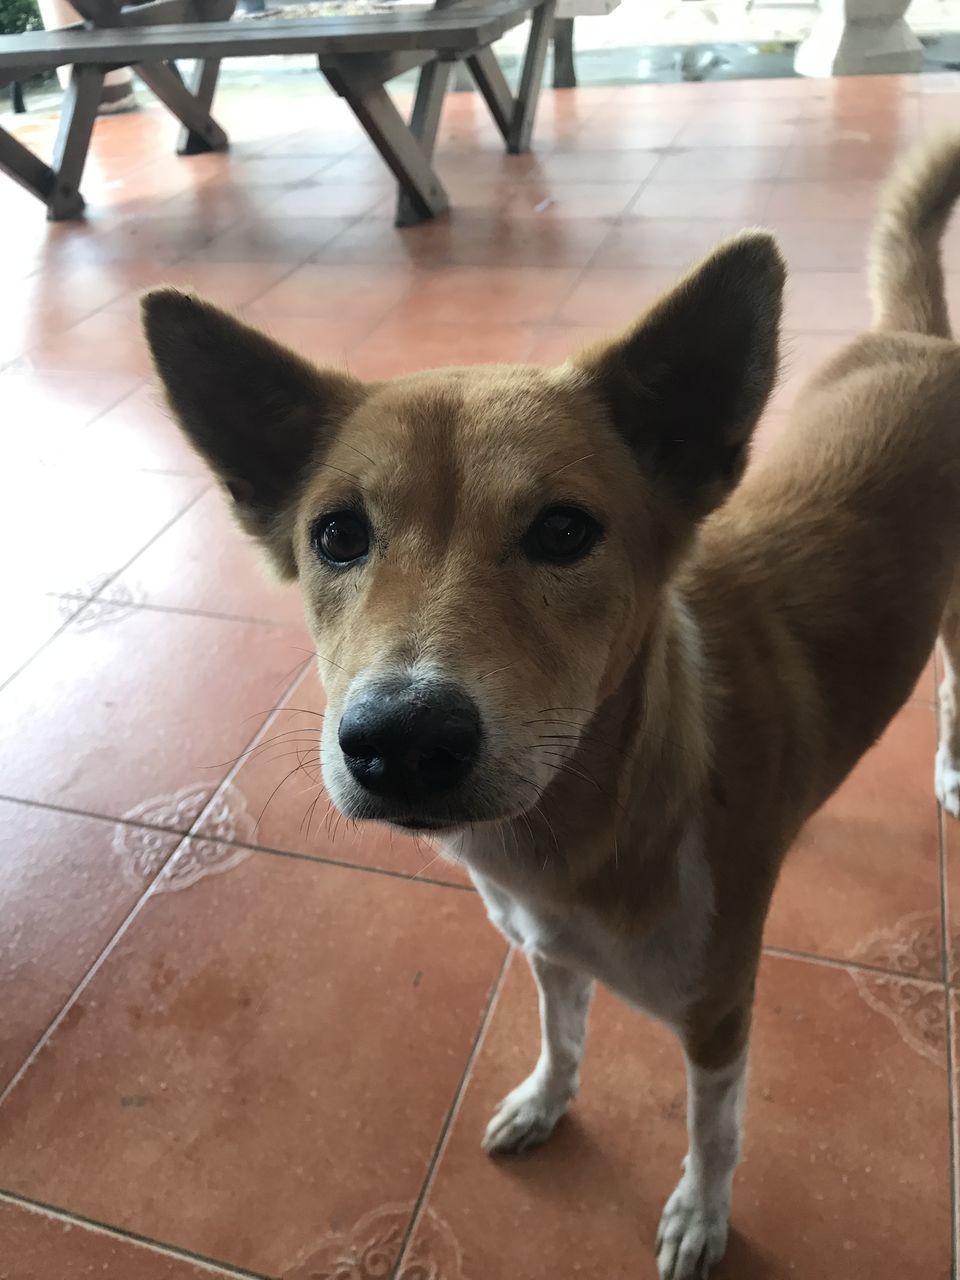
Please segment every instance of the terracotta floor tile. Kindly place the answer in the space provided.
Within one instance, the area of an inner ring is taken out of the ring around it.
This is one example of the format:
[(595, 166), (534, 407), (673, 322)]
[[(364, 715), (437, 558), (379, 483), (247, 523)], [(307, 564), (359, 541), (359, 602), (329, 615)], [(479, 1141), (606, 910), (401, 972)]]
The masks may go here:
[[(248, 753), (210, 815), (200, 826), (201, 834), (218, 835), (226, 814), (236, 839), (271, 849), (302, 854), (352, 865), (390, 871), (409, 878), (427, 878), (460, 885), (472, 883), (463, 867), (443, 860), (424, 842), (377, 823), (361, 827), (342, 818), (322, 784), (319, 766), (319, 738), (326, 704), (312, 660), (303, 680), (284, 702), (284, 709), (266, 726), (259, 744)], [(308, 660), (312, 651), (306, 646), (301, 655)]]
[(663, 182), (655, 175), (643, 189), (630, 212), (632, 217), (691, 219), (695, 218), (718, 219), (734, 219), (745, 225), (764, 224), (773, 194), (777, 189), (773, 183), (718, 180), (701, 186), (692, 182)]
[(0, 393), (5, 429), (0, 437), (0, 457), (6, 467), (22, 462), (29, 465), (38, 462), (57, 464), (70, 452), (83, 428), (130, 393), (137, 386), (137, 379), (131, 375), (30, 372), (9, 370), (0, 374)]
[[(207, 482), (194, 477), (127, 472), (122, 478), (108, 471), (85, 470), (80, 484), (76, 472), (66, 465), (48, 467), (18, 463), (16, 486), (9, 486), (0, 514), (0, 533), (8, 547), (18, 546), (18, 554), (4, 564), (4, 581), (32, 589), (84, 596), (92, 595), (201, 493)], [(23, 539), (23, 530), (30, 528), (30, 539)]]
[(179, 842), (179, 837), (135, 828), (118, 829), (117, 824), (0, 800), (0, 898), (5, 906), (0, 916), (0, 995), (4, 1009), (4, 1032), (0, 1042), (0, 1092), (8, 1084)]
[(185, 874), (174, 864), (0, 1112), (0, 1183), (10, 1190), (213, 1258), (273, 1275), (322, 1275), (319, 1259), (355, 1221), (380, 1209), (409, 1215), (471, 1050), (505, 947), (486, 923), (482, 906), (474, 894), (256, 853), (218, 875)]
[(697, 115), (682, 127), (676, 139), (676, 144), (685, 147), (720, 148), (720, 149), (770, 147), (786, 150), (796, 139), (797, 127), (790, 118), (770, 121), (751, 104), (746, 104), (741, 118), (712, 119), (713, 112)]
[(410, 267), (384, 267), (373, 273), (368, 266), (338, 266), (333, 263), (303, 265), (263, 294), (246, 313), (253, 319), (261, 309), (266, 315), (287, 315), (297, 317), (315, 317), (330, 321), (372, 325), (384, 317), (414, 288), (416, 276)]
[(0, 1255), (4, 1260), (4, 1280), (72, 1280), (76, 1277), (97, 1275), (102, 1280), (212, 1280), (228, 1280), (228, 1273), (206, 1266), (200, 1266), (132, 1240), (0, 1198)]
[(300, 594), (292, 585), (273, 582), (255, 544), (243, 534), (230, 515), (227, 504), (219, 488), (212, 488), (149, 546), (104, 592), (105, 598), (126, 603), (160, 605), (169, 608), (200, 611), (302, 627), (303, 613)]
[(183, 291), (196, 293), (229, 311), (245, 306), (266, 293), (291, 271), (291, 267), (284, 263), (260, 263), (187, 262), (155, 269), (151, 278), (140, 287), (109, 303), (105, 309), (109, 313), (123, 315), (125, 319), (139, 322), (139, 299), (145, 287), (173, 286)]
[(736, 219), (705, 219), (645, 218), (627, 220), (612, 228), (591, 262), (593, 268), (627, 268), (656, 267), (687, 268), (705, 256), (724, 239), (742, 229), (742, 223)]
[(273, 706), (279, 701), (303, 660), (304, 639), (295, 629), (146, 610), (103, 602), (90, 605), (0, 693), (0, 794), (116, 817), (160, 813), (157, 824), (185, 830)]
[(236, 162), (229, 165), (221, 180), (233, 187), (293, 185), (314, 180), (333, 169), (339, 161), (337, 157), (331, 156), (322, 158), (272, 155), (255, 157), (237, 157)]
[(168, 215), (156, 210), (151, 218), (139, 218), (131, 211), (121, 215), (116, 225), (112, 225), (95, 210), (89, 211), (87, 224), (70, 224), (69, 230), (48, 249), (44, 259), (46, 263), (57, 262), (112, 264), (141, 261), (152, 258), (159, 262), (172, 262), (187, 254), (205, 251), (211, 240), (215, 228), (203, 226), (190, 214)]
[(63, 452), (61, 465), (95, 469), (115, 475), (134, 470), (162, 471), (197, 477), (208, 483), (210, 473), (175, 425), (162, 401), (162, 392), (151, 382), (142, 384), (95, 420), (83, 431), (74, 436), (71, 448)]
[(317, 260), (370, 264), (409, 263), (425, 267), (447, 266), (536, 267), (568, 268), (586, 265), (610, 230), (608, 222), (589, 219), (516, 219), (499, 211), (455, 208), (448, 217), (431, 225), (399, 230), (373, 219), (359, 220), (319, 252)]
[(864, 133), (853, 138), (829, 139), (820, 144), (796, 146), (785, 154), (779, 176), (791, 180), (817, 181), (854, 180), (883, 178), (890, 170), (900, 150), (897, 142), (879, 143)]
[(817, 181), (782, 181), (775, 186), (765, 213), (772, 219), (779, 218), (833, 220), (849, 220), (861, 223), (870, 218), (876, 205), (879, 186), (876, 179), (836, 179), (830, 178)]
[(784, 328), (793, 331), (813, 331), (858, 332), (870, 326), (871, 316), (865, 274), (860, 271), (793, 271), (788, 278), (785, 295)]
[[(947, 1278), (951, 1261), (945, 1033), (942, 989), (783, 959), (767, 959), (761, 972), (748, 1105), (745, 1156), (735, 1184), (732, 1240), (716, 1280), (817, 1275), (830, 1257), (845, 1280), (901, 1280), (906, 1276)], [(541, 1280), (574, 1273), (585, 1280), (655, 1280), (652, 1244), (661, 1207), (675, 1183), (685, 1145), (683, 1075), (680, 1056), (666, 1032), (601, 993), (593, 1011), (580, 1097), (548, 1146), (522, 1157), (492, 1161), (480, 1152), (480, 1137), (495, 1103), (532, 1068), (536, 1055), (536, 1000), (522, 961), (514, 959), (412, 1243), (404, 1276), (426, 1273), (428, 1262), (455, 1256), (460, 1269), (442, 1270), (445, 1277), (514, 1275)]]
[(617, 326), (558, 324), (540, 330), (533, 345), (525, 358), (533, 364), (552, 365), (563, 364), (580, 350), (614, 331)]
[[(390, 318), (367, 339), (352, 349), (348, 363), (351, 372), (363, 378), (384, 378), (398, 376), (424, 369), (479, 364), (524, 362), (527, 358), (538, 330), (532, 325), (491, 325), (480, 331), (474, 331), (467, 325), (454, 326), (440, 322), (428, 322), (404, 326)], [(397, 330), (405, 326), (407, 331), (405, 338), (398, 338)]]
[(694, 147), (675, 149), (664, 155), (656, 171), (656, 182), (711, 184), (716, 181), (729, 182), (735, 180), (751, 183), (776, 179), (780, 175), (786, 154), (780, 147)]
[(389, 198), (392, 187), (384, 181), (371, 181), (363, 183), (352, 181), (341, 183), (320, 183), (291, 189), (281, 193), (263, 212), (264, 217), (281, 219), (287, 217), (324, 219), (362, 216), (383, 205)]
[(840, 789), (805, 827), (785, 861), (764, 936), (768, 945), (882, 967), (913, 976), (939, 979), (942, 973), (938, 812), (932, 784), (935, 743), (935, 716), (930, 706), (912, 702), (899, 713), (876, 747), (867, 754)]
[(489, 324), (527, 324), (548, 321), (569, 295), (580, 274), (576, 268), (545, 268), (449, 267), (420, 273), (405, 297), (390, 316), (389, 323), (403, 326), (409, 323), (470, 324), (482, 329)]
[(82, 606), (84, 601), (26, 590), (22, 593), (16, 590), (5, 590), (4, 595), (5, 618), (0, 633), (0, 686), (12, 677), (43, 645), (49, 641)]
[(856, 221), (797, 220), (789, 216), (766, 217), (765, 223), (775, 234), (792, 272), (862, 272), (866, 260), (869, 229), (869, 223)]
[(118, 373), (128, 373), (142, 378), (149, 377), (151, 370), (149, 356), (138, 326), (132, 325), (122, 317), (105, 311), (99, 311), (62, 332), (45, 336), (41, 341), (31, 344), (26, 353), (14, 367), (26, 371), (38, 370)]
[(541, 131), (539, 147), (556, 151), (595, 147), (600, 150), (638, 150), (670, 147), (676, 143), (689, 116), (685, 109), (679, 116), (671, 113), (627, 112), (615, 106), (609, 109), (600, 108), (579, 119), (556, 119)]
[(642, 181), (612, 182), (567, 182), (548, 180), (532, 180), (520, 183), (507, 181), (494, 185), (482, 178), (464, 177), (453, 179), (447, 184), (452, 204), (464, 209), (491, 209), (512, 218), (531, 218), (538, 222), (586, 219), (594, 220), (619, 218), (627, 212), (642, 187)]
[(343, 231), (353, 220), (349, 218), (318, 218), (314, 217), (277, 219), (261, 215), (244, 220), (217, 235), (200, 249), (186, 252), (191, 260), (199, 259), (204, 262), (245, 263), (283, 262), (295, 265), (304, 262)]
[(343, 366), (348, 356), (371, 332), (370, 321), (343, 322), (329, 318), (291, 315), (269, 311), (264, 307), (252, 307), (245, 310), (243, 317), (249, 324), (317, 364)]
[(637, 270), (618, 270), (611, 268), (592, 268), (585, 274), (559, 310), (557, 319), (562, 322), (584, 326), (601, 326), (610, 330), (625, 325), (637, 317), (679, 279), (680, 272), (672, 268), (651, 267)]
[(541, 178), (554, 183), (619, 183), (636, 185), (646, 180), (663, 162), (657, 150), (622, 149), (609, 151), (585, 149), (584, 150), (547, 152), (537, 157), (536, 168)]

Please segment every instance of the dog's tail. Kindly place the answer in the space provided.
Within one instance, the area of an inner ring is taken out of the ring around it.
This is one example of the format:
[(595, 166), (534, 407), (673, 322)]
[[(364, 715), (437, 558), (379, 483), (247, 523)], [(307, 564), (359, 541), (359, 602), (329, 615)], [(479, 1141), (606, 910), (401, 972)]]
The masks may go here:
[(913, 150), (894, 171), (883, 192), (869, 250), (869, 280), (875, 329), (917, 332), (933, 336), (950, 337), (950, 324), (946, 301), (940, 243), (954, 205), (960, 197), (960, 134), (956, 132)]

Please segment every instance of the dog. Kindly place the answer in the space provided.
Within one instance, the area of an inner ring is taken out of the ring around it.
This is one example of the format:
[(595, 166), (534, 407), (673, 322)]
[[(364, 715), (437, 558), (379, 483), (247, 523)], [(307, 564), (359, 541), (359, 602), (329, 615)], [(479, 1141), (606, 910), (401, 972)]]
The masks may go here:
[(748, 470), (749, 442), (776, 380), (784, 264), (771, 234), (749, 230), (725, 242), (625, 331), (557, 367), (454, 367), (375, 383), (314, 366), (204, 301), (164, 288), (143, 297), (145, 333), (174, 417), (221, 482), (241, 527), (259, 543), (281, 576), (299, 581), (328, 699), (320, 746), (325, 787), (344, 815), (421, 833), (445, 855), (465, 862), (496, 926), (528, 957), (539, 991), (543, 1042), (534, 1072), (501, 1102), (484, 1136), (487, 1152), (515, 1152), (546, 1140), (574, 1096), (594, 981), (673, 1028), (686, 1054), (689, 1150), (655, 1238), (662, 1280), (702, 1278), (724, 1254), (740, 1139), (751, 1012), (765, 917), (782, 860), (801, 826), (837, 788), (909, 696), (941, 631), (944, 666), (935, 785), (944, 808), (960, 813), (960, 588), (955, 584), (960, 544), (960, 350), (950, 341), (939, 240), (960, 189), (960, 137), (925, 148), (895, 174), (883, 197), (869, 257), (874, 326), (836, 355), (803, 390), (789, 425)]

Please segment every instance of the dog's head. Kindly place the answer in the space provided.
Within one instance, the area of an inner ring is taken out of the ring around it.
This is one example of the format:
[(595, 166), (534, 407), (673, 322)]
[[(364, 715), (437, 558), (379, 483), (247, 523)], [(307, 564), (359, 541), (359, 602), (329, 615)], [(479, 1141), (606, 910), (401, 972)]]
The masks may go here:
[(218, 476), (244, 529), (262, 544), (280, 575), (299, 580), (328, 698), (321, 752), (327, 790), (344, 813), (424, 831), (517, 816), (537, 804), (598, 707), (617, 690), (657, 614), (665, 588), (704, 516), (722, 502), (743, 473), (749, 439), (775, 379), (783, 266), (774, 242), (763, 233), (746, 233), (722, 246), (624, 334), (555, 369), (509, 366), (448, 369), (374, 384), (313, 366), (203, 301), (169, 290), (152, 291), (143, 301), (146, 335), (174, 415)]

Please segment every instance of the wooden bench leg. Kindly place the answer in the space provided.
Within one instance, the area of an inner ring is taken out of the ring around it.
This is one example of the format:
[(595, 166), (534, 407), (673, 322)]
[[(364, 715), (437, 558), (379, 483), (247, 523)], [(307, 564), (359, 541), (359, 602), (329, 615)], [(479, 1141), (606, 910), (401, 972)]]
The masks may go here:
[[(451, 63), (437, 60), (427, 64), (421, 69), (409, 130), (419, 142), (426, 158), (432, 157), (444, 99), (452, 67)], [(395, 223), (399, 227), (414, 225), (422, 220), (417, 207), (407, 190), (400, 188)]]
[(159, 100), (176, 116), (190, 133), (195, 135), (205, 144), (203, 149), (210, 151), (226, 150), (228, 146), (227, 135), (211, 116), (208, 107), (188, 89), (174, 63), (154, 62), (137, 64), (135, 68), (138, 75)]
[[(0, 169), (45, 204), (48, 203), (56, 181), (56, 175), (52, 169), (17, 139), (0, 128)], [(77, 216), (82, 213), (83, 203), (82, 198)]]
[(512, 154), (522, 153), (529, 149), (543, 77), (547, 48), (554, 22), (556, 0), (547, 0), (533, 12), (530, 34), (525, 55), (508, 142), (508, 151)]
[(558, 89), (573, 88), (577, 86), (576, 68), (574, 58), (574, 18), (563, 19), (557, 18), (554, 23), (553, 32), (553, 88)]
[[(189, 90), (197, 101), (209, 112), (211, 107), (218, 80), (221, 60), (212, 58), (197, 62), (187, 82)], [(205, 153), (212, 149), (203, 136), (184, 125), (181, 129), (178, 137), (177, 150), (178, 154), (188, 155)]]
[(529, 149), (542, 81), (547, 48), (552, 30), (555, 0), (547, 0), (544, 4), (534, 10), (518, 93), (514, 97), (491, 47), (487, 47), (467, 57), (466, 63), (510, 152), (515, 154)]
[(352, 75), (344, 69), (322, 67), (323, 72), (336, 93), (344, 98), (408, 197), (411, 220), (421, 222), (445, 212), (449, 206), (447, 194), (432, 168), (429, 156), (397, 110), (383, 84)]
[(73, 66), (70, 82), (64, 99), (53, 157), (54, 182), (47, 201), (47, 216), (49, 220), (66, 220), (82, 217), (84, 209), (84, 202), (79, 189), (94, 124), (97, 116), (104, 77), (104, 69), (91, 65)]
[(491, 48), (487, 47), (466, 58), (467, 66), (495, 122), (505, 141), (509, 142), (515, 104), (513, 95), (496, 58)]

